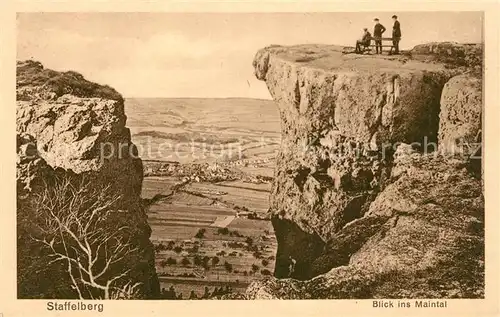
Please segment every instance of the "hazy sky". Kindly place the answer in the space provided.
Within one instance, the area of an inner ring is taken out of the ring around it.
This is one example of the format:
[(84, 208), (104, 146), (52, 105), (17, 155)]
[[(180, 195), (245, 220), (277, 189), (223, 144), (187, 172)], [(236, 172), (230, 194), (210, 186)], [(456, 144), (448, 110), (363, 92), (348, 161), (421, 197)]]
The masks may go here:
[[(270, 98), (264, 83), (256, 80), (253, 74), (252, 60), (257, 50), (271, 44), (287, 45), (309, 43), (352, 45), (359, 36), (363, 27), (373, 28), (373, 17), (379, 17), (390, 33), (393, 12), (357, 13), (336, 13), (73, 13), (23, 13), (18, 15), (17, 59), (34, 59), (43, 63), (45, 67), (57, 70), (74, 70), (83, 74), (87, 79), (114, 87), (126, 97), (237, 97)], [(401, 48), (410, 48), (417, 44), (434, 41), (482, 42), (482, 15), (478, 12), (403, 12), (397, 13), (400, 18), (402, 34)]]

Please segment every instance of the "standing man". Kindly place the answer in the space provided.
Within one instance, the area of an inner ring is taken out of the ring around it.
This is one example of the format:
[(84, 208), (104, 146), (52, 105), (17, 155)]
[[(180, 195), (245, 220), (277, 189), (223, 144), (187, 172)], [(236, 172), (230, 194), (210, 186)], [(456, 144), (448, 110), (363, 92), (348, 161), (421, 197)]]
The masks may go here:
[[(383, 25), (379, 23), (379, 19), (377, 18), (374, 19), (375, 23), (373, 35), (374, 39), (375, 39), (376, 53), (377, 54), (381, 54), (382, 52), (382, 41), (381, 39), (382, 35), (386, 30), (386, 29)], [(380, 53), (379, 52), (379, 47), (380, 49)]]
[[(392, 18), (394, 22), (392, 33), (393, 45), (394, 50), (395, 50), (394, 54), (399, 54), (399, 42), (401, 38), (401, 34), (400, 23), (397, 19), (399, 18), (395, 15), (393, 15)], [(391, 51), (392, 53), (392, 49), (391, 47)]]

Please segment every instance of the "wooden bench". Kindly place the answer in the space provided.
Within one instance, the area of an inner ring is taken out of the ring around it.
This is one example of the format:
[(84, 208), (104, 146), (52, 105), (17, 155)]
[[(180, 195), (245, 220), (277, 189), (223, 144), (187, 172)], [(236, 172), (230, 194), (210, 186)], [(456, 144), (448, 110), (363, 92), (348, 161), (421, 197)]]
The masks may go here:
[[(376, 47), (375, 41), (377, 40), (381, 40), (382, 42), (382, 48), (386, 47), (390, 47), (391, 48), (391, 52), (394, 47), (393, 43), (392, 45), (393, 39), (394, 38), (384, 37), (379, 38), (377, 37), (371, 37), (370, 40), (370, 44), (365, 46), (363, 52), (366, 51), (371, 51), (371, 47)], [(392, 44), (388, 45), (384, 45), (384, 41), (386, 42), (390, 42)], [(401, 38), (399, 38), (399, 41), (401, 41)]]

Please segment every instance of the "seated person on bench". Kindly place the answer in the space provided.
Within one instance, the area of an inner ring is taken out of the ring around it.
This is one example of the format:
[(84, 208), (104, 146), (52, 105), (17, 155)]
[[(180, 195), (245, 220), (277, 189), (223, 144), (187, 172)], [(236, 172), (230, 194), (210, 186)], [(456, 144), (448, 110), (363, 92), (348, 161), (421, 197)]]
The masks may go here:
[(358, 54), (363, 52), (365, 48), (369, 46), (371, 42), (371, 35), (367, 28), (364, 28), (364, 33), (361, 40), (357, 40), (356, 45), (356, 53), (358, 53)]

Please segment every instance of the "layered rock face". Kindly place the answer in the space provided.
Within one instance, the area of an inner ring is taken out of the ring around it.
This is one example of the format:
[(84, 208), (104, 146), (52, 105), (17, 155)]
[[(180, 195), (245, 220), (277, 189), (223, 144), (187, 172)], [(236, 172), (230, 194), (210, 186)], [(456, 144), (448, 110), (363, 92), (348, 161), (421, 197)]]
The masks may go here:
[[(82, 254), (95, 259), (95, 285), (96, 293), (79, 295), (85, 298), (100, 298), (98, 285), (106, 285), (105, 281), (119, 282), (121, 287), (128, 283), (135, 286), (131, 298), (155, 298), (159, 293), (159, 285), (154, 266), (154, 250), (149, 238), (151, 232), (140, 197), (143, 174), (141, 161), (137, 156), (137, 150), (131, 142), (121, 95), (111, 88), (86, 81), (81, 75), (74, 72), (60, 73), (45, 69), (40, 63), (29, 61), (17, 63), (17, 106), (18, 160), (17, 164), (18, 208), (18, 297), (23, 298), (74, 298), (78, 296), (64, 261), (56, 261), (56, 253), (62, 253), (76, 259)], [(48, 231), (48, 225), (54, 219), (61, 229), (67, 220), (67, 240), (76, 243), (77, 252), (54, 251), (46, 242), (64, 240)], [(93, 208), (103, 216), (90, 219), (88, 227), (63, 213), (71, 212), (84, 217), (86, 208)], [(54, 189), (67, 191), (59, 185), (66, 180), (69, 197), (59, 197)], [(103, 245), (85, 247), (87, 239)], [(73, 267), (71, 275), (78, 277), (82, 272)], [(50, 213), (42, 214), (40, 210), (49, 210), (56, 214), (52, 220)], [(80, 210), (72, 211), (71, 206), (79, 206)], [(113, 253), (123, 255), (118, 258), (111, 257)], [(104, 231), (108, 235), (99, 240)], [(70, 228), (77, 238), (69, 234)], [(80, 249), (77, 240), (84, 244)]]
[[(247, 293), (248, 298), (359, 298), (384, 297), (483, 297), (483, 218), (484, 214), (481, 182), (470, 173), (468, 157), (444, 156), (449, 150), (439, 150), (436, 141), (451, 140), (464, 135), (466, 143), (481, 127), (481, 79), (469, 71), (478, 64), (452, 64), (435, 57), (437, 50), (419, 47), (417, 59), (408, 54), (400, 56), (379, 56), (344, 54), (339, 46), (304, 45), (291, 47), (272, 46), (259, 51), (254, 60), (256, 77), (265, 81), (279, 108), (282, 127), (282, 145), (277, 160), (270, 210), (278, 242), (275, 277), (280, 278), (252, 284)], [(475, 60), (469, 55), (480, 54), (480, 46), (458, 46), (452, 55), (466, 47), (464, 60)]]

